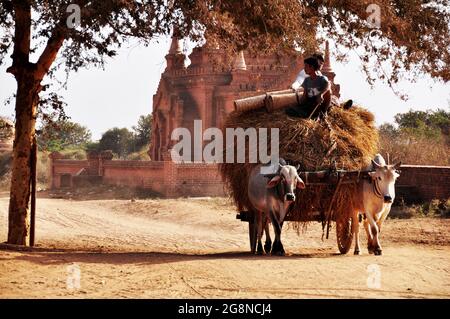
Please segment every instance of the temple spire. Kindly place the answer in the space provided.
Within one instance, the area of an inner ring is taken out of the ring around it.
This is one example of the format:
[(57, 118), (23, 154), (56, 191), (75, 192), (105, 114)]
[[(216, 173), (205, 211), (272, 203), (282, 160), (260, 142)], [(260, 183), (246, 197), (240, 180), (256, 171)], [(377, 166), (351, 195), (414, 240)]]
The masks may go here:
[(169, 54), (182, 54), (181, 43), (181, 41), (178, 34), (178, 31), (175, 29), (172, 36), (170, 49), (169, 50)]
[(332, 67), (331, 66), (330, 54), (329, 45), (329, 41), (326, 41), (325, 55), (324, 59), (325, 59), (322, 71), (325, 73), (332, 73), (333, 71)]
[(179, 36), (179, 33), (177, 29), (174, 29), (171, 41), (171, 45), (168, 53), (166, 56), (167, 64), (167, 68), (165, 68), (169, 70), (174, 69), (184, 68), (185, 56), (182, 51), (181, 44), (181, 40)]
[(329, 41), (326, 41), (324, 64), (322, 69), (322, 73), (326, 76), (328, 77), (332, 84), (332, 92), (334, 96), (340, 97), (340, 85), (334, 82), (336, 74), (335, 73), (332, 68), (331, 63), (331, 58), (329, 46)]
[(241, 49), (236, 57), (233, 66), (233, 70), (237, 70), (246, 71), (247, 69), (246, 63), (245, 60), (244, 53)]

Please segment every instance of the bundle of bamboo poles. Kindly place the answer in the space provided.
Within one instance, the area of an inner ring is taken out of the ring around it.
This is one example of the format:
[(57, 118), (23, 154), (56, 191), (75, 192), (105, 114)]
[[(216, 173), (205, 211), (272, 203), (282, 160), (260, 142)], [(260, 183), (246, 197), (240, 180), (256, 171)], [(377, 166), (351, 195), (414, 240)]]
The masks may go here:
[(237, 100), (234, 102), (235, 110), (240, 111), (248, 111), (261, 109), (265, 108), (267, 112), (271, 113), (276, 110), (298, 105), (299, 100), (304, 91), (300, 90), (296, 91), (294, 90), (291, 89), (279, 91), (269, 92), (262, 95), (255, 96)]

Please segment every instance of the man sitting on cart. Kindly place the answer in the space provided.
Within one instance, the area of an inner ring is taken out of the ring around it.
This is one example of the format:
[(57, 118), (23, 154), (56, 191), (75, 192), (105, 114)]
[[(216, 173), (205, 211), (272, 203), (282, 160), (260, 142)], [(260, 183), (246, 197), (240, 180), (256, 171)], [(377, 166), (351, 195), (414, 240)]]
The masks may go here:
[(303, 82), (301, 86), (304, 90), (298, 106), (286, 109), (286, 114), (293, 117), (310, 118), (316, 118), (325, 116), (330, 107), (331, 99), (325, 99), (324, 96), (331, 96), (331, 86), (329, 81), (326, 76), (322, 75), (320, 72), (320, 63), (318, 58), (313, 56), (304, 60), (305, 72), (308, 75)]
[[(299, 90), (303, 82), (310, 75), (306, 74), (304, 67), (298, 74), (294, 82), (292, 83), (291, 88), (295, 91)], [(318, 60), (319, 64), (319, 70), (317, 73), (318, 75), (322, 75), (326, 76), (321, 72), (324, 64), (324, 58), (322, 54), (320, 53), (316, 53), (311, 56), (311, 57), (315, 58)]]

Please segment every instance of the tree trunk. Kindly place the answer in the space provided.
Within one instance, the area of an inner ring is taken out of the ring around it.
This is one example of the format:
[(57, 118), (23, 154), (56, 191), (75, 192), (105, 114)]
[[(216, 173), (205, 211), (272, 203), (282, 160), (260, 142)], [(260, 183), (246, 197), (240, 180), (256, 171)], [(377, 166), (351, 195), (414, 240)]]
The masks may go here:
[(31, 170), (31, 159), (33, 140), (35, 130), (38, 96), (40, 86), (39, 82), (35, 79), (32, 72), (26, 72), (17, 79), (18, 88), (17, 89), (15, 110), (16, 112), (15, 135), (13, 154), (13, 158), (9, 210), (9, 221), (8, 244), (26, 245), (29, 234), (29, 208), (30, 192)]
[(30, 53), (31, 31), (32, 22), (31, 15), (31, 0), (22, 0), (18, 1), (12, 1), (14, 12), (15, 29), (14, 38), (14, 48), (12, 56), (13, 64), (6, 70), (15, 76), (17, 83), (15, 136), (13, 152), (13, 161), (10, 194), (8, 240), (8, 244), (26, 245), (29, 234), (29, 208), (30, 194), (32, 149), (35, 132), (36, 117), (39, 98), (38, 94), (42, 88), (40, 83), (49, 70), (59, 50), (63, 44), (66, 33), (66, 17), (55, 26), (37, 63), (31, 63), (29, 57)]

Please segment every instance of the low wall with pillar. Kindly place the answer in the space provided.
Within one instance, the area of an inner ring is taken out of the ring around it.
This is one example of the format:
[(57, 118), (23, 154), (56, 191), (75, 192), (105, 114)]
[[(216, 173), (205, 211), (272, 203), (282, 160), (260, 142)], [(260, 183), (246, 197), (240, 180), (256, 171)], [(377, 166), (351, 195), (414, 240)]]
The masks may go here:
[[(222, 196), (226, 193), (216, 164), (196, 163), (174, 163), (166, 155), (163, 161), (134, 161), (112, 160), (112, 154), (107, 152), (89, 154), (87, 161), (65, 160), (60, 154), (53, 152), (50, 156), (51, 188), (75, 187), (86, 182), (91, 184), (96, 183), (135, 187), (153, 190), (165, 197), (206, 196)], [(419, 203), (437, 199), (450, 199), (450, 167), (403, 165), (401, 169), (401, 175), (396, 184), (396, 202)]]
[(57, 152), (50, 155), (51, 188), (75, 187), (87, 183), (93, 184), (97, 183), (150, 189), (166, 197), (201, 196), (221, 196), (225, 195), (222, 181), (216, 164), (197, 163), (193, 164), (175, 163), (168, 159), (164, 161), (136, 161), (114, 160), (102, 153), (98, 154), (92, 154), (84, 161), (65, 160)]

